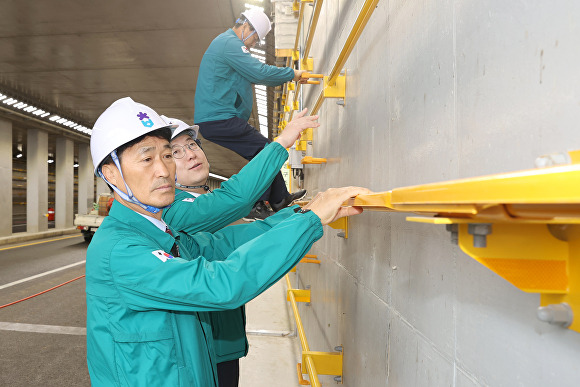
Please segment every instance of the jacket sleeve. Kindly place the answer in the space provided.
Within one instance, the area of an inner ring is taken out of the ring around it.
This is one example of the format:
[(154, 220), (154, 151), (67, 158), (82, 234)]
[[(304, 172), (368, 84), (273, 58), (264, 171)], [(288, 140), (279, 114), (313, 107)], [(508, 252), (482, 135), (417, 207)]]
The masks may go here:
[(224, 57), (227, 64), (231, 66), (237, 72), (251, 83), (269, 86), (277, 86), (294, 79), (294, 70), (289, 67), (279, 67), (265, 64), (261, 62), (256, 58), (252, 57), (250, 52), (232, 41), (225, 45), (223, 58)]
[(221, 185), (221, 188), (210, 193), (199, 196), (193, 201), (186, 201), (176, 200), (170, 208), (164, 211), (163, 218), (171, 227), (181, 232), (192, 234), (202, 231), (207, 232), (214, 232), (224, 227), (248, 214), (253, 206), (270, 184), (288, 157), (288, 153), (283, 146), (278, 143), (270, 143), (265, 148), (235, 175)]
[[(295, 210), (299, 206), (293, 206), (279, 211), (263, 220), (247, 223), (229, 226), (224, 228), (218, 233), (211, 234), (207, 233), (197, 233), (183, 239), (183, 248), (190, 249), (187, 251), (193, 251), (195, 256), (201, 255), (206, 259), (210, 261), (219, 260), (225, 260), (236, 248), (269, 231), (277, 225), (295, 214)], [(213, 244), (211, 240), (215, 235), (228, 241), (228, 243)]]
[[(206, 233), (199, 233), (196, 238), (186, 236), (188, 242), (183, 244), (191, 254), (199, 251), (200, 255), (190, 261), (178, 258), (168, 259), (164, 261), (155, 255), (156, 245), (144, 246), (142, 238), (133, 240), (125, 238), (113, 250), (114, 259), (110, 263), (116, 286), (124, 302), (132, 309), (141, 311), (162, 309), (178, 311), (210, 311), (236, 308), (248, 302), (276, 282), (296, 264), (310, 248), (312, 244), (322, 236), (322, 226), (316, 214), (309, 212), (305, 214), (294, 214), (261, 235), (237, 247), (233, 244), (240, 241), (230, 234), (235, 233), (227, 228), (213, 235)], [(229, 253), (223, 261), (210, 261), (200, 254), (219, 254), (219, 252)]]

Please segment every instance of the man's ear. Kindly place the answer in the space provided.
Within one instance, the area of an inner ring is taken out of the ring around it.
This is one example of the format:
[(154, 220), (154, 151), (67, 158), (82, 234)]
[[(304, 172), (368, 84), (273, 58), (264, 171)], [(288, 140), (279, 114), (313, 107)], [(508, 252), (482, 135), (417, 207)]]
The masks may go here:
[(104, 164), (101, 168), (101, 170), (107, 181), (117, 187), (119, 186), (118, 184), (118, 180), (120, 176), (120, 174), (118, 168), (113, 164)]

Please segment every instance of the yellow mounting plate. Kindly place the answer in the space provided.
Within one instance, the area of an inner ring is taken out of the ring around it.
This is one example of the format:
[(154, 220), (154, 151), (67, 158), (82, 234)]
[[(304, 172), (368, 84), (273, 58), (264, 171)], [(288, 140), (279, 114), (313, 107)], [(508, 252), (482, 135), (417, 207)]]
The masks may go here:
[(290, 294), (288, 293), (292, 292), (294, 294), (296, 303), (297, 302), (311, 302), (310, 299), (310, 290), (308, 289), (289, 289), (291, 290), (287, 290), (287, 301), (290, 301)]
[(345, 94), (346, 76), (342, 75), (339, 75), (336, 81), (335, 85), (330, 86), (328, 83), (329, 76), (324, 76), (323, 81), (323, 94), (324, 98), (345, 98)]
[(310, 71), (308, 72), (313, 71), (314, 66), (313, 62), (313, 58), (306, 58), (306, 59), (301, 60), (302, 70)]
[(317, 374), (328, 375), (335, 375), (342, 376), (343, 362), (343, 356), (342, 352), (330, 352), (308, 351), (302, 351), (302, 373), (307, 374), (306, 366), (307, 362), (305, 358), (310, 357), (313, 361)]

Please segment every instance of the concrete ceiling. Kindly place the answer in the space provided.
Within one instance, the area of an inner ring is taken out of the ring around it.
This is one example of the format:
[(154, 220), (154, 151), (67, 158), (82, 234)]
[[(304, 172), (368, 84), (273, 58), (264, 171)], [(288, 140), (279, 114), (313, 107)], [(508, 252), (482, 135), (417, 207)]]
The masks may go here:
[[(68, 112), (71, 118), (90, 127), (102, 111), (116, 99), (128, 96), (151, 107), (161, 114), (193, 123), (195, 87), (201, 58), (210, 42), (220, 33), (232, 26), (237, 15), (245, 9), (244, 3), (255, 3), (269, 10), (269, 2), (246, 0), (103, 0), (99, 1), (53, 0), (32, 1), (4, 0), (0, 6), (0, 93), (10, 91), (58, 112)], [(238, 171), (247, 161), (230, 151), (205, 141), (213, 173), (228, 176)], [(16, 137), (25, 138), (25, 124), (15, 120)]]

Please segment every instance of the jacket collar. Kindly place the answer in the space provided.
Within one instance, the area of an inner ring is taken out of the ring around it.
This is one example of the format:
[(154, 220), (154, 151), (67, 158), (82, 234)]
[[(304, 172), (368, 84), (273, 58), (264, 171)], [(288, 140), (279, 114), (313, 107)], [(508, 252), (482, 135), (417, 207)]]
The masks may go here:
[(116, 221), (126, 224), (137, 232), (143, 234), (156, 241), (167, 251), (170, 251), (177, 238), (179, 240), (179, 233), (168, 225), (172, 232), (174, 237), (167, 233), (161, 230), (154, 224), (138, 213), (131, 209), (116, 201), (114, 201), (108, 216), (114, 217)]

